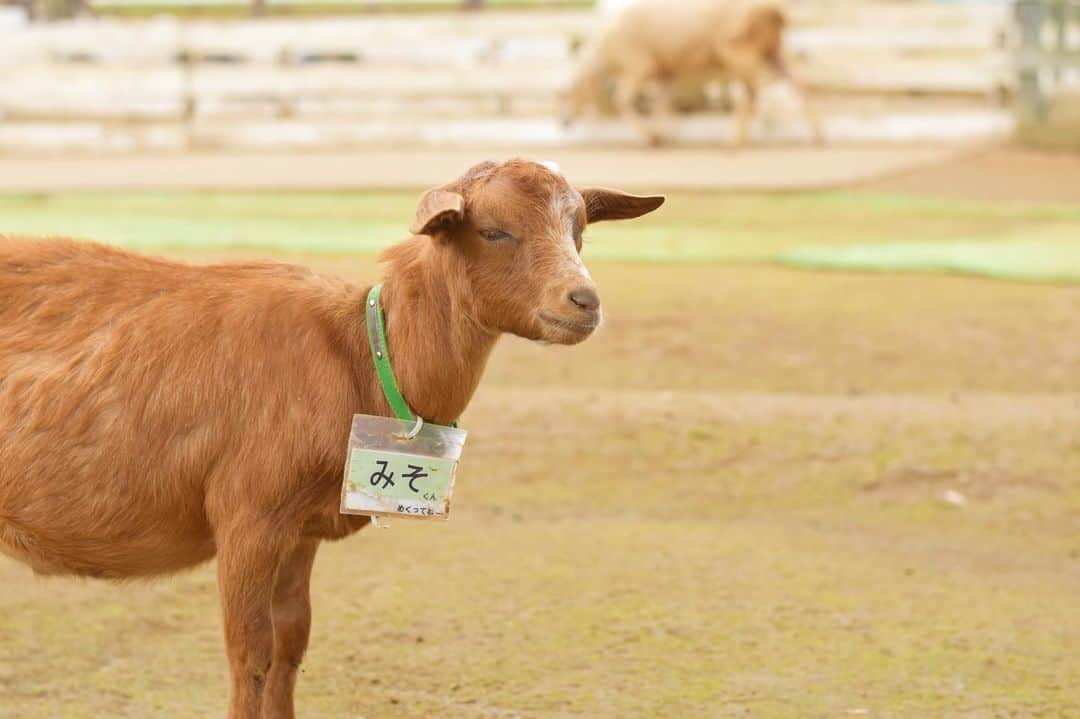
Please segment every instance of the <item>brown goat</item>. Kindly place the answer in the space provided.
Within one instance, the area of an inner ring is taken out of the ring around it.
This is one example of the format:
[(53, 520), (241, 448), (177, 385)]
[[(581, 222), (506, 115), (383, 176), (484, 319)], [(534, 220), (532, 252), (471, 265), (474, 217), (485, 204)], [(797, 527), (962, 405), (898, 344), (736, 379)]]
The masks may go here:
[(660, 142), (658, 131), (638, 115), (634, 103), (648, 89), (654, 89), (655, 113), (665, 118), (672, 113), (672, 83), (686, 77), (704, 80), (715, 76), (740, 83), (744, 95), (736, 107), (735, 146), (744, 145), (764, 74), (769, 72), (786, 80), (800, 97), (815, 140), (820, 143), (823, 137), (820, 120), (801, 87), (790, 74), (783, 54), (783, 37), (787, 21), (782, 6), (771, 0), (638, 0), (622, 10), (585, 46), (573, 81), (563, 99), (563, 122), (571, 123), (597, 98), (599, 80), (608, 73), (615, 81), (615, 107), (651, 145)]
[[(165, 574), (216, 558), (231, 682), (229, 717), (241, 719), (292, 717), (294, 680), (310, 634), (309, 576), (319, 542), (345, 537), (368, 523), (368, 518), (338, 514), (349, 429), (354, 413), (391, 416), (376, 376), (366, 337), (364, 303), (368, 289), (284, 263), (192, 266), (74, 241), (0, 238), (0, 550), (44, 574), (68, 574), (119, 579)], [(457, 181), (422, 195), (409, 239), (387, 250), (382, 299), (390, 347), (401, 391), (416, 413), (436, 423), (451, 423), (465, 410), (497, 338), (504, 333), (560, 344), (580, 343), (601, 323), (599, 298), (579, 255), (586, 223), (636, 217), (660, 207), (663, 197), (638, 197), (607, 189), (573, 189), (560, 174), (539, 164), (516, 160), (478, 165)]]

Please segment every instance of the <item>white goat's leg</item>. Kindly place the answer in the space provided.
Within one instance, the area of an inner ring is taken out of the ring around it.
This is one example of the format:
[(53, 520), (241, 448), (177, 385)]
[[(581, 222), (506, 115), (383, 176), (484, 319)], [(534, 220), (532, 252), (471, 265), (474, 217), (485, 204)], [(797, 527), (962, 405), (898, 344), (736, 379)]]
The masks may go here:
[(655, 84), (655, 90), (653, 94), (653, 121), (662, 131), (669, 132), (673, 125), (675, 116), (674, 109), (674, 90), (671, 82), (660, 78)]
[(628, 73), (618, 80), (616, 88), (615, 102), (620, 115), (633, 126), (636, 131), (651, 145), (657, 145), (660, 141), (660, 137), (656, 130), (638, 113), (635, 103), (648, 81), (648, 77), (639, 73)]
[(669, 80), (663, 79), (655, 81), (655, 87), (653, 101), (653, 114), (659, 118), (671, 118), (674, 114), (674, 89), (672, 84)]
[(814, 143), (820, 145), (824, 144), (824, 133), (821, 119), (802, 82), (792, 75), (784, 58), (779, 56), (774, 62), (774, 68), (779, 78), (786, 82), (798, 99), (805, 117), (810, 127)]
[(818, 145), (823, 145), (825, 141), (824, 131), (822, 121), (814, 103), (810, 98), (803, 85), (797, 81), (789, 77), (789, 82), (793, 88), (801, 103), (803, 112), (810, 127), (814, 143)]
[(751, 120), (757, 111), (757, 82), (752, 80), (744, 80), (742, 84), (744, 92), (737, 106), (736, 117), (736, 127), (733, 145), (740, 148), (745, 145)]
[(565, 129), (584, 116), (594, 114), (596, 110), (596, 102), (599, 91), (598, 83), (593, 77), (576, 77), (571, 84), (560, 97), (558, 103), (558, 111), (561, 124)]

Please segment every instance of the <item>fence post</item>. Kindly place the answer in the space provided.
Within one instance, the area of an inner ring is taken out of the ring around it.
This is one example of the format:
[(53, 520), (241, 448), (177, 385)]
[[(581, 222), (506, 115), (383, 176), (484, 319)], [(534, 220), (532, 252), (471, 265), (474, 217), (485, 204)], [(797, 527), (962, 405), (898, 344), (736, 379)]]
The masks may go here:
[(1043, 54), (1041, 36), (1047, 14), (1047, 8), (1044, 0), (1017, 0), (1015, 7), (1016, 16), (1020, 26), (1020, 39), (1018, 97), (1022, 120), (1043, 122), (1047, 116), (1047, 103), (1040, 84), (1040, 67)]
[[(1053, 0), (1049, 12), (1051, 21), (1055, 32), (1055, 37), (1053, 50), (1063, 58), (1067, 48), (1067, 9), (1065, 0)], [(1055, 82), (1060, 82), (1064, 75), (1064, 62), (1054, 64), (1054, 71)]]

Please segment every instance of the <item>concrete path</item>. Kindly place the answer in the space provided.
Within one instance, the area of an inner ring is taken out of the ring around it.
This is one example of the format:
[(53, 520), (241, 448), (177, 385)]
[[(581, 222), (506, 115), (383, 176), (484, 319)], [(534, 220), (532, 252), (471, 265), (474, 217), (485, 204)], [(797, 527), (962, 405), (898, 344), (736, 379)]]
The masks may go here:
[[(333, 153), (250, 153), (131, 155), (71, 157), (0, 157), (0, 191), (34, 191), (159, 188), (184, 189), (212, 188), (233, 189), (333, 189), (422, 188), (446, 182), (479, 160), (511, 157), (507, 151), (457, 150), (382, 150)], [(937, 164), (966, 152), (958, 147), (803, 147), (746, 149), (741, 151), (689, 149), (561, 150), (544, 153), (539, 159), (554, 159), (578, 184), (602, 184), (645, 189), (789, 190), (844, 186)]]

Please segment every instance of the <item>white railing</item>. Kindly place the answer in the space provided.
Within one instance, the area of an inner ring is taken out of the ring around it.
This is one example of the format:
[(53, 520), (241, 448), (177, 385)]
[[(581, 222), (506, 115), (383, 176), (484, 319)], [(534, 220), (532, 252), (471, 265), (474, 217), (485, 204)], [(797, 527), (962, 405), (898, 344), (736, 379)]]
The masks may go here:
[[(37, 24), (0, 34), (0, 131), (6, 123), (124, 123), (146, 137), (174, 137), (159, 124), (196, 128), (196, 134), (213, 142), (232, 133), (253, 137), (276, 123), (299, 136), (316, 131), (297, 126), (299, 122), (331, 124), (350, 138), (364, 137), (363, 122), (379, 123), (378, 137), (408, 137), (408, 128), (436, 119), (446, 123), (520, 122), (516, 129), (533, 137), (540, 118), (554, 124), (558, 94), (571, 75), (576, 51), (598, 24), (594, 11), (535, 11), (356, 15), (332, 18), (240, 20), (103, 19)], [(997, 105), (1015, 89), (1015, 73), (1007, 44), (1009, 9), (1001, 4), (914, 5), (876, 4), (808, 5), (796, 5), (789, 43), (796, 70), (817, 93), (842, 96), (945, 98), (973, 107)], [(227, 123), (248, 122), (244, 130), (229, 130)]]

